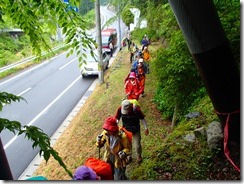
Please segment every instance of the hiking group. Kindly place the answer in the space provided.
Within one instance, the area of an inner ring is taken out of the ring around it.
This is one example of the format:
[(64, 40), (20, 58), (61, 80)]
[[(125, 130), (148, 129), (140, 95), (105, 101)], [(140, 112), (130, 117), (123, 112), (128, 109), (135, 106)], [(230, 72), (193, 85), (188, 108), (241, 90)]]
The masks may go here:
[[(146, 137), (149, 133), (145, 116), (141, 109), (138, 99), (144, 96), (145, 82), (146, 76), (149, 72), (149, 68), (150, 54), (148, 48), (150, 43), (146, 35), (143, 38), (141, 44), (142, 45), (140, 50), (135, 43), (131, 41), (130, 35), (127, 35), (126, 39), (127, 41), (128, 49), (130, 53), (130, 60), (131, 68), (129, 73), (124, 80), (124, 89), (126, 97), (122, 101), (116, 111), (115, 116), (110, 116), (106, 118), (102, 126), (103, 130), (101, 134), (96, 137), (96, 145), (99, 150), (99, 158), (88, 158), (83, 166), (78, 167), (74, 173), (73, 180), (128, 180), (126, 173), (126, 166), (132, 162), (132, 144), (135, 149), (136, 160), (139, 165), (143, 161), (142, 157), (142, 153), (140, 123), (143, 122)], [(100, 148), (105, 147), (104, 157), (102, 161), (100, 158)], [(122, 127), (120, 124), (120, 119), (122, 123)]]

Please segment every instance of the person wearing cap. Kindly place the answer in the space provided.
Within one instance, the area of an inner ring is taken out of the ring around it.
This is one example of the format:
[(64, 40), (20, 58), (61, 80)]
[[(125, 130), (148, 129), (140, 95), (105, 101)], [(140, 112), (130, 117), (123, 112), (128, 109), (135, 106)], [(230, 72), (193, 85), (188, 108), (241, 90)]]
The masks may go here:
[(131, 67), (135, 69), (136, 71), (136, 68), (139, 63), (139, 59), (141, 58), (139, 54), (137, 53), (135, 53), (134, 56), (135, 60), (133, 62)]
[(113, 172), (114, 178), (114, 180), (126, 180), (127, 178), (125, 173), (126, 167), (126, 161), (127, 155), (131, 155), (131, 145), (124, 131), (119, 131), (119, 128), (117, 124), (117, 120), (115, 117), (109, 116), (105, 121), (102, 127), (104, 129), (100, 136), (99, 134), (97, 137), (96, 145), (100, 148), (104, 146), (105, 144), (105, 147), (104, 160), (110, 164)]
[(118, 108), (115, 117), (117, 119), (117, 123), (119, 123), (120, 119), (122, 119), (122, 126), (132, 133), (133, 135), (133, 141), (134, 143), (137, 156), (137, 162), (140, 163), (142, 162), (142, 153), (141, 138), (140, 125), (140, 121), (144, 124), (145, 132), (146, 137), (149, 133), (145, 116), (141, 110), (139, 106), (136, 106), (128, 100), (123, 100), (120, 106)]
[(136, 77), (136, 73), (135, 72), (131, 72), (129, 75), (128, 79), (126, 82), (125, 80), (124, 87), (127, 98), (128, 99), (134, 99), (138, 100), (140, 95), (141, 95), (144, 90), (141, 85), (139, 81), (138, 81)]
[(151, 61), (150, 60), (150, 53), (148, 49), (148, 47), (144, 47), (143, 51), (142, 52), (144, 61), (147, 62)]
[(85, 166), (82, 166), (78, 167), (74, 173), (73, 178), (73, 180), (100, 180), (100, 177), (98, 176), (97, 175), (93, 170), (92, 168)]
[(144, 36), (141, 42), (142, 46), (142, 50), (145, 48), (143, 47), (148, 47), (150, 43), (148, 38), (147, 35), (144, 35)]
[(137, 66), (137, 71), (136, 69), (137, 75), (137, 77), (140, 83), (142, 91), (142, 98), (144, 94), (145, 83), (146, 77), (146, 68), (143, 62), (144, 61), (140, 62), (139, 63)]

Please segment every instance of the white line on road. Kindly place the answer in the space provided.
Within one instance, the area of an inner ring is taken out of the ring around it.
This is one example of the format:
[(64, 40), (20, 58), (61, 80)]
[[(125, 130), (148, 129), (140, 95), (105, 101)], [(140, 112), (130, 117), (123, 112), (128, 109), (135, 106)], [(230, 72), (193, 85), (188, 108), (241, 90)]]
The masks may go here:
[[(32, 89), (31, 87), (29, 88), (28, 88), (16, 96), (20, 96)], [(4, 103), (1, 105), (5, 106), (7, 104)]]
[[(82, 76), (80, 75), (77, 79), (70, 84), (62, 93), (58, 96), (44, 109), (29, 123), (26, 125), (28, 126), (32, 125), (35, 121), (49, 109), (54, 103), (62, 97), (62, 95), (63, 95), (78, 81)], [(8, 148), (17, 138), (16, 134), (4, 147), (4, 150)]]
[(17, 95), (18, 96), (20, 96), (32, 89), (30, 86), (29, 88), (28, 88), (22, 92)]
[(71, 60), (71, 61), (67, 63), (63, 66), (58, 69), (61, 70), (70, 64), (77, 59), (77, 57)]
[(40, 67), (46, 63), (58, 57), (59, 56), (56, 56), (52, 58), (51, 59), (44, 62), (38, 65), (37, 66), (30, 69), (14, 77), (10, 78), (10, 79), (5, 81), (1, 83), (0, 84), (1, 85), (2, 85), (17, 78), (22, 76), (23, 75), (24, 75), (29, 72), (36, 69), (36, 68)]

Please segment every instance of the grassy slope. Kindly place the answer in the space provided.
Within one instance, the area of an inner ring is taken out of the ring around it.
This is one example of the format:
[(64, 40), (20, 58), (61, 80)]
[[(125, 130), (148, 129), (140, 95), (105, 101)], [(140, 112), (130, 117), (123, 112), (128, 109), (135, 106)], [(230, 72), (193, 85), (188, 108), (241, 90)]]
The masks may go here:
[[(199, 140), (194, 143), (187, 143), (181, 138), (186, 134), (198, 127), (204, 126), (209, 122), (213, 121), (216, 117), (213, 112), (213, 109), (208, 98), (199, 103), (199, 107), (197, 107), (193, 110), (202, 112), (205, 116), (196, 120), (186, 121), (179, 124), (172, 133), (170, 128), (171, 122), (164, 121), (152, 100), (157, 84), (158, 83), (151, 67), (151, 73), (147, 76), (145, 90), (146, 96), (139, 99), (143, 112), (145, 113), (149, 128), (149, 135), (145, 136), (142, 129), (143, 162), (140, 166), (133, 161), (127, 168), (127, 174), (131, 180), (204, 180), (208, 178), (214, 180), (221, 180), (240, 179), (240, 174), (235, 171), (232, 166), (228, 163), (223, 155), (215, 155), (206, 148), (206, 141)], [(114, 115), (124, 96), (123, 82), (130, 69), (129, 56), (129, 52), (124, 48), (117, 56), (113, 64), (109, 70), (105, 72), (105, 83), (97, 86), (95, 90), (88, 99), (85, 104), (56, 143), (54, 147), (60, 154), (69, 169), (73, 172), (78, 166), (82, 165), (87, 157), (94, 157), (98, 158), (98, 150), (95, 145), (96, 136), (100, 134), (102, 130), (101, 127), (105, 118), (110, 115)], [(65, 171), (57, 163), (52, 157), (47, 164), (43, 162), (40, 166), (35, 174), (44, 176), (51, 180), (71, 180)], [(154, 44), (149, 47), (152, 53), (158, 45)]]
[[(123, 82), (130, 70), (131, 65), (129, 62), (129, 53), (126, 48), (124, 48), (117, 56), (109, 70), (105, 72), (105, 83), (97, 86), (95, 90), (87, 100), (85, 104), (80, 111), (74, 118), (63, 134), (56, 143), (54, 147), (60, 154), (71, 171), (73, 171), (79, 166), (83, 164), (85, 159), (89, 157), (98, 157), (98, 150), (95, 145), (96, 136), (100, 134), (102, 130), (101, 127), (105, 118), (110, 115), (114, 115), (117, 109), (125, 95), (124, 93)], [(150, 133), (147, 137), (143, 134), (142, 135), (143, 157), (149, 157), (150, 153), (165, 134), (169, 123), (162, 120), (159, 112), (156, 107), (152, 102), (154, 91), (156, 87), (155, 76), (151, 74), (147, 76), (145, 91), (146, 94), (144, 98), (140, 98), (139, 101), (147, 119)], [(51, 180), (65, 180), (70, 178), (52, 157), (47, 164), (43, 162), (35, 174), (40, 174)], [(133, 167), (133, 163), (128, 166), (128, 173), (132, 172)]]

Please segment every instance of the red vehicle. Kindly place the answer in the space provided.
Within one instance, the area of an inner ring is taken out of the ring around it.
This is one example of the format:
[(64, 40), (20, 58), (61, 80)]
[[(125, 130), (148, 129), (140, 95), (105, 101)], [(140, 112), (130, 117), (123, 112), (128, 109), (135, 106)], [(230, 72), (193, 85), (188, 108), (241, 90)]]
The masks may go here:
[(112, 41), (113, 49), (117, 47), (117, 30), (114, 28), (107, 28), (109, 29), (105, 29), (101, 32), (102, 42), (102, 50), (103, 48), (106, 52), (110, 52), (110, 48), (109, 45)]

